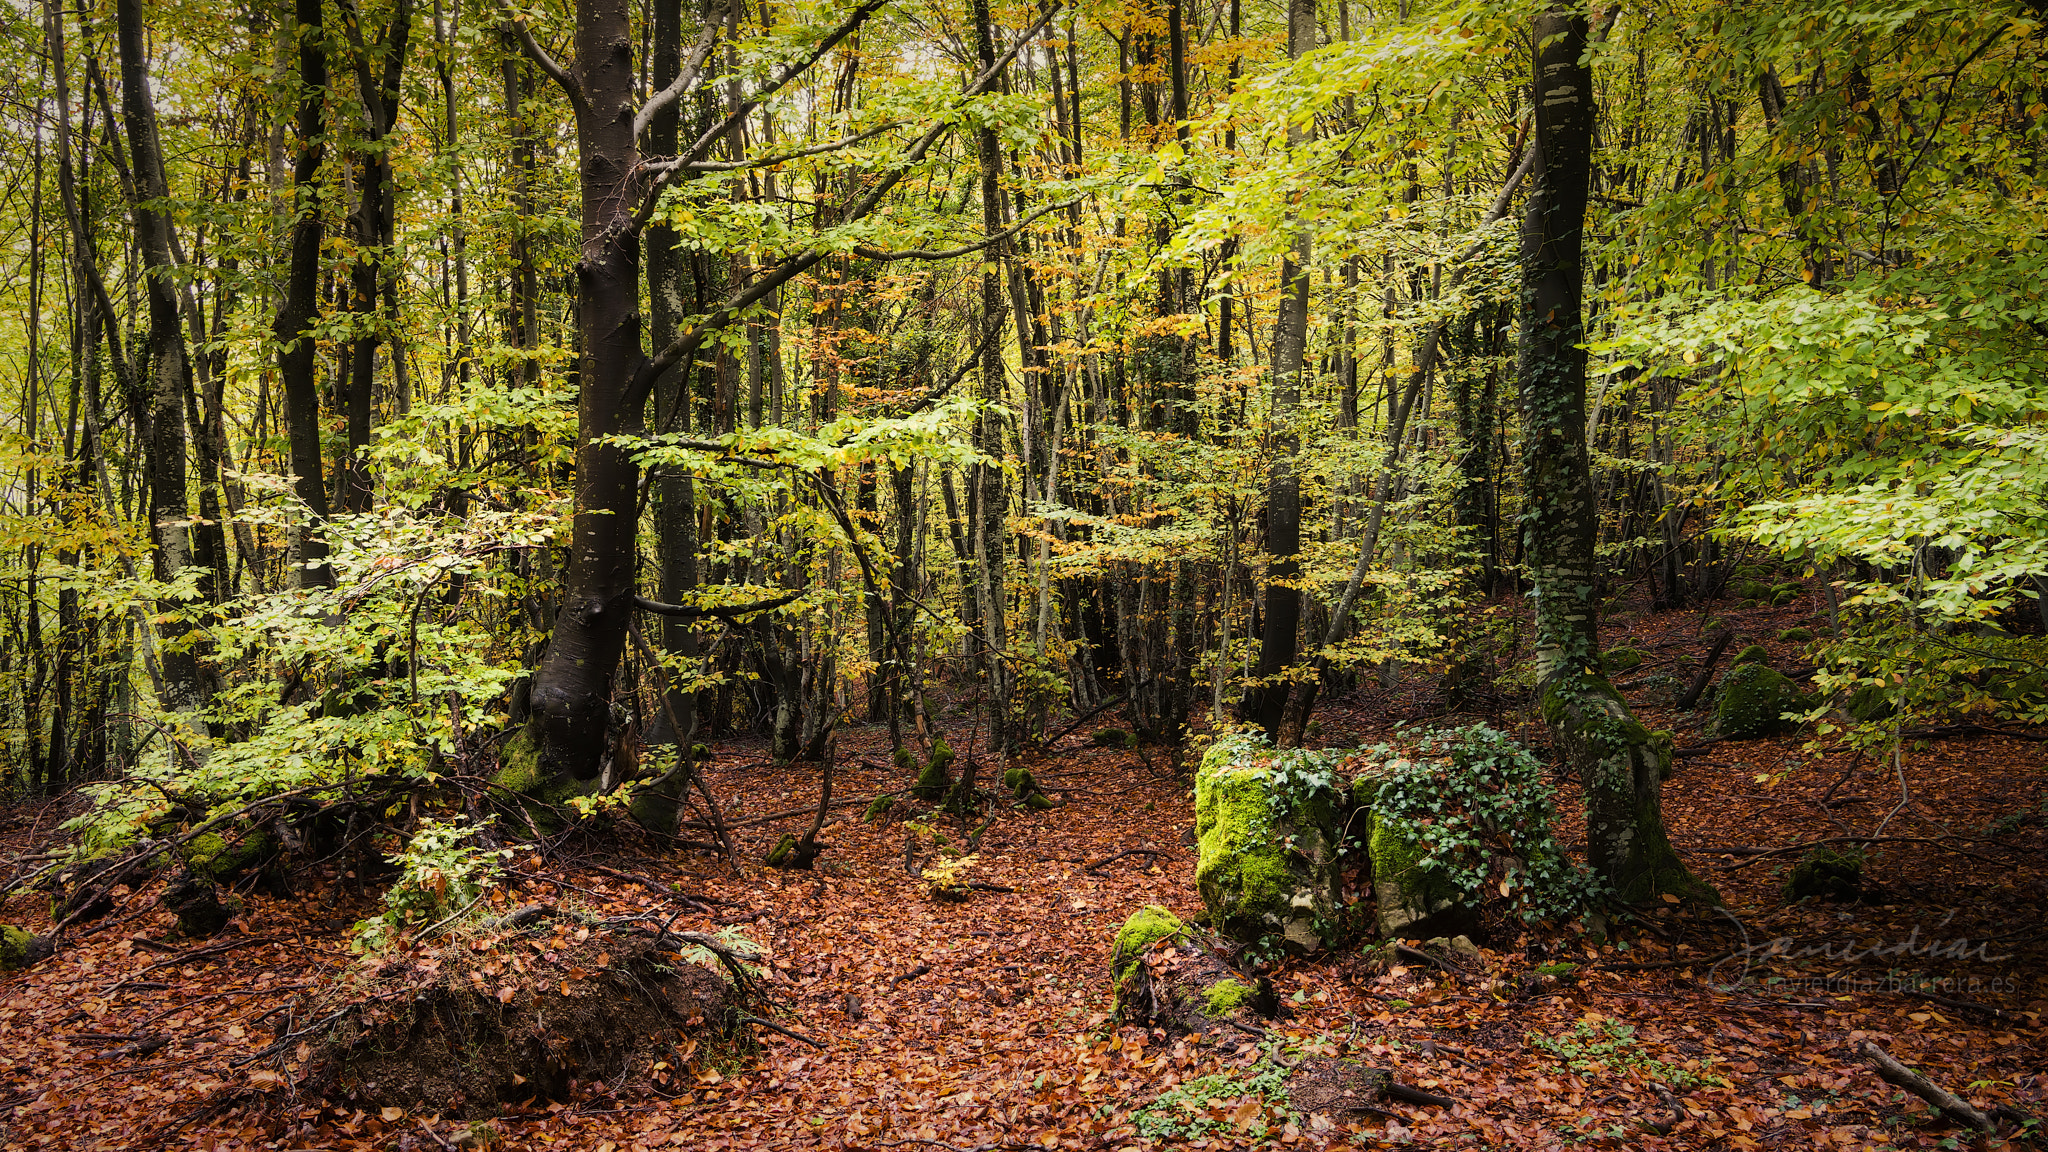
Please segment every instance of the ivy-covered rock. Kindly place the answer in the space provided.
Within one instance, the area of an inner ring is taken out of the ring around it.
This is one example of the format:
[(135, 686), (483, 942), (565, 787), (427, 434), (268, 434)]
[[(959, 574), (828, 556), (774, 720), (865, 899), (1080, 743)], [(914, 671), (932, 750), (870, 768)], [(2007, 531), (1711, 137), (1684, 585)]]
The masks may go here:
[(1205, 755), (1196, 774), (1197, 884), (1216, 928), (1226, 937), (1248, 943), (1278, 936), (1292, 952), (1310, 953), (1335, 944), (1341, 912), (1336, 835), (1337, 779), (1332, 769), (1342, 754), (1276, 749), (1257, 736), (1232, 736), (1218, 741)]
[(1429, 860), (1429, 852), (1418, 839), (1415, 826), (1401, 819), (1374, 816), (1369, 841), (1378, 928), (1383, 937), (1413, 937), (1435, 934), (1448, 926), (1470, 920), (1469, 894), (1456, 886), (1445, 873)]
[(1749, 662), (1732, 667), (1721, 682), (1716, 714), (1718, 732), (1727, 738), (1744, 739), (1773, 735), (1786, 730), (1792, 724), (1781, 717), (1783, 713), (1804, 708), (1803, 695), (1788, 678), (1761, 663)]

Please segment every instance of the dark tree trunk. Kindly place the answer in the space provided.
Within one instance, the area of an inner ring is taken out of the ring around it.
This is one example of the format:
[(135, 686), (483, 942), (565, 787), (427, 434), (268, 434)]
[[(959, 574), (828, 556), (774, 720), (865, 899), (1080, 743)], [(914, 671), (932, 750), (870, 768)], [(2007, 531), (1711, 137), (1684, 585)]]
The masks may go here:
[(638, 414), (627, 412), (624, 398), (643, 360), (639, 327), (640, 243), (633, 216), (641, 195), (635, 172), (639, 157), (635, 131), (632, 5), (626, 0), (578, 0), (574, 73), (582, 220), (580, 258), (575, 268), (580, 342), (574, 526), (563, 598), (531, 692), (530, 751), (543, 778), (566, 770), (582, 781), (598, 776), (609, 717), (611, 690), (633, 610), (637, 467), (627, 449), (607, 439), (640, 428)]
[(1714, 897), (1678, 862), (1661, 818), (1661, 784), (1667, 748), (1660, 751), (1601, 672), (1598, 627), (1595, 491), (1587, 449), (1582, 250), (1595, 117), (1584, 18), (1554, 10), (1533, 20), (1534, 181), (1523, 221), (1520, 377), (1524, 427), (1525, 540), (1527, 561), (1535, 586), (1537, 659), (1543, 682), (1543, 713), (1555, 744), (1584, 782), (1590, 860), (1623, 900), (1636, 901), (1667, 892)]
[[(1280, 302), (1273, 347), (1273, 422), (1277, 431), (1267, 499), (1266, 552), (1270, 555), (1262, 635), (1254, 682), (1243, 703), (1244, 717), (1261, 725), (1269, 739), (1279, 739), (1291, 687), (1282, 677), (1295, 662), (1300, 615), (1300, 590), (1293, 585), (1299, 576), (1300, 512), (1300, 482), (1295, 459), (1300, 439), (1289, 429), (1298, 402), (1305, 355), (1309, 288), (1310, 238), (1303, 230), (1282, 262)], [(1312, 49), (1315, 30), (1315, 0), (1288, 0), (1289, 56), (1297, 59)], [(1302, 129), (1290, 126), (1290, 141), (1299, 142)]]
[[(171, 220), (160, 206), (169, 199), (150, 81), (140, 0), (120, 0), (116, 8), (124, 126), (132, 158), (135, 201), (131, 211), (144, 271), (143, 279), (148, 312), (147, 344), (135, 385), (147, 389), (147, 459), (150, 499), (148, 511), (158, 581), (172, 581), (195, 565), (187, 490), (185, 410), (193, 389), (193, 369), (185, 338), (174, 279), (175, 263)], [(164, 705), (175, 712), (195, 713), (209, 703), (210, 683), (193, 645), (182, 642), (192, 626), (175, 615), (183, 606), (168, 600), (161, 605), (167, 621), (161, 627), (165, 643), (159, 650)], [(205, 587), (201, 599), (211, 599), (211, 587)]]
[(295, 205), (285, 294), (274, 321), (274, 334), (279, 346), (279, 366), (295, 492), (310, 514), (297, 542), (293, 565), (301, 588), (332, 584), (332, 570), (322, 563), (328, 552), (320, 531), (329, 514), (321, 451), (315, 339), (308, 333), (318, 314), (323, 224), (319, 198), (319, 172), (325, 153), (324, 103), (328, 81), (322, 0), (295, 0), (296, 32), (299, 44), (299, 101), (296, 115), (299, 150), (294, 166)]

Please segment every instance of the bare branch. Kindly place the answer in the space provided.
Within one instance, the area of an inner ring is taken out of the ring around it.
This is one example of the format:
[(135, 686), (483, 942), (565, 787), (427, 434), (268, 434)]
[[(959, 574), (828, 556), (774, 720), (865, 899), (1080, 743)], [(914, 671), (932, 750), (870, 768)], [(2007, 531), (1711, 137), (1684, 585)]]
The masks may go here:
[(690, 162), (701, 161), (714, 143), (747, 117), (772, 94), (805, 72), (843, 39), (854, 32), (889, 0), (866, 0), (844, 21), (825, 36), (808, 56), (801, 60), (785, 66), (767, 83), (747, 100), (731, 111), (725, 119), (709, 129), (679, 155)]
[(542, 48), (533, 36), (523, 14), (508, 11), (508, 19), (526, 55), (540, 70), (551, 78), (566, 94), (579, 117), (587, 116), (590, 110), (580, 84), (575, 77)]
[(635, 595), (635, 606), (643, 611), (665, 616), (689, 618), (714, 617), (731, 620), (739, 616), (768, 610), (788, 604), (800, 598), (805, 592), (797, 591), (770, 600), (741, 605), (706, 607), (682, 606), (658, 602), (642, 596)]
[(675, 81), (661, 91), (650, 97), (636, 114), (634, 120), (634, 134), (636, 139), (643, 134), (661, 110), (697, 85), (702, 66), (716, 42), (718, 25), (708, 25), (700, 34), (688, 58)]

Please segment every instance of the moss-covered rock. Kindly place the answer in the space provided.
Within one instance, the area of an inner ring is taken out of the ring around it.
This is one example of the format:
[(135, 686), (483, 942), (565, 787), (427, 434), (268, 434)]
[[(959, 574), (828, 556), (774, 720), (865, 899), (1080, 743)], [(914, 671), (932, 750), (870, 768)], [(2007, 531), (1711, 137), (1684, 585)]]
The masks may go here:
[(1782, 718), (1782, 714), (1802, 707), (1802, 695), (1788, 678), (1763, 664), (1753, 662), (1737, 664), (1722, 679), (1716, 715), (1718, 731), (1725, 737), (1743, 739), (1772, 735), (1786, 730), (1791, 724)]
[(1091, 737), (1093, 743), (1099, 746), (1113, 748), (1135, 748), (1139, 742), (1135, 734), (1123, 729), (1111, 727), (1096, 730)]
[(874, 823), (883, 818), (895, 804), (895, 797), (888, 795), (880, 795), (870, 802), (863, 813), (862, 823)]
[(1828, 846), (1820, 846), (1805, 853), (1788, 876), (1783, 887), (1786, 897), (1794, 900), (1812, 897), (1836, 901), (1851, 901), (1860, 897), (1864, 856), (1858, 851), (1838, 851)]
[(53, 949), (49, 941), (13, 925), (0, 925), (0, 971), (11, 971), (27, 967), (48, 955)]
[(1644, 651), (1623, 646), (1611, 649), (1602, 654), (1602, 664), (1607, 672), (1612, 673), (1630, 670), (1641, 665), (1648, 655)]
[(1274, 802), (1270, 747), (1236, 739), (1217, 742), (1205, 755), (1196, 773), (1197, 884), (1216, 929), (1229, 938), (1248, 943), (1277, 934), (1293, 952), (1312, 952), (1331, 945), (1340, 916), (1334, 812), (1325, 801), (1290, 809), (1288, 801)]
[(919, 800), (934, 803), (943, 800), (952, 789), (953, 782), (949, 769), (956, 755), (941, 735), (934, 739), (931, 756), (911, 788), (911, 794)]
[(1060, 807), (1061, 803), (1052, 799), (1038, 786), (1032, 773), (1020, 766), (1006, 770), (1003, 778), (1005, 786), (1010, 789), (1014, 800), (1031, 810), (1047, 810)]
[(1440, 934), (1467, 926), (1470, 914), (1465, 897), (1441, 872), (1425, 863), (1427, 853), (1408, 826), (1397, 820), (1374, 816), (1368, 840), (1379, 932), (1386, 937), (1415, 937)]
[(1780, 631), (1776, 637), (1779, 642), (1794, 643), (1803, 643), (1813, 641), (1814, 633), (1809, 629), (1802, 627), (1792, 627)]
[(1661, 708), (1673, 707), (1687, 686), (1678, 677), (1667, 674), (1658, 674), (1643, 678), (1637, 685), (1637, 699), (1642, 707)]
[(1771, 662), (1768, 650), (1760, 644), (1750, 644), (1741, 649), (1732, 659), (1731, 666), (1736, 666), (1753, 663), (1767, 665)]
[(1187, 933), (1187, 926), (1171, 911), (1160, 905), (1146, 905), (1130, 916), (1114, 938), (1111, 962), (1112, 984), (1119, 987), (1128, 979), (1146, 951), (1160, 940), (1184, 937)]

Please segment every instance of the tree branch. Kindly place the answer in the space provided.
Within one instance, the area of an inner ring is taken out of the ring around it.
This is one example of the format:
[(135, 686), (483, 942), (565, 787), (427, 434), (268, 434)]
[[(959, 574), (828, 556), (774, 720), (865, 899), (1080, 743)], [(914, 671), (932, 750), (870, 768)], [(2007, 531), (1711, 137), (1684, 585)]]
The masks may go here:
[(695, 87), (698, 82), (703, 63), (716, 42), (718, 25), (708, 24), (699, 36), (690, 55), (673, 83), (647, 100), (634, 116), (634, 134), (636, 139), (643, 134), (662, 109), (679, 98), (681, 94)]
[(563, 90), (580, 118), (589, 115), (590, 108), (580, 84), (572, 74), (550, 56), (536, 41), (523, 15), (508, 10), (508, 20), (528, 58)]
[(881, 261), (893, 261), (909, 259), (933, 260), (954, 258), (974, 252), (1014, 235), (1039, 218), (1051, 212), (1061, 210), (1079, 203), (1078, 199), (1046, 206), (1031, 213), (1004, 231), (975, 242), (951, 249), (941, 250), (918, 249), (898, 251), (887, 251), (858, 245), (852, 249), (853, 253), (866, 259)]
[(800, 598), (805, 593), (798, 591), (769, 600), (746, 605), (710, 607), (695, 607), (667, 604), (636, 595), (635, 606), (641, 610), (660, 615), (688, 618), (714, 617), (731, 621), (740, 616), (768, 610), (788, 604)]
[(678, 155), (692, 162), (702, 159), (712, 145), (763, 103), (766, 98), (805, 72), (843, 39), (854, 32), (889, 0), (866, 0), (844, 21), (825, 36), (811, 53), (802, 60), (786, 66), (771, 80), (735, 109), (723, 120), (709, 129)]

